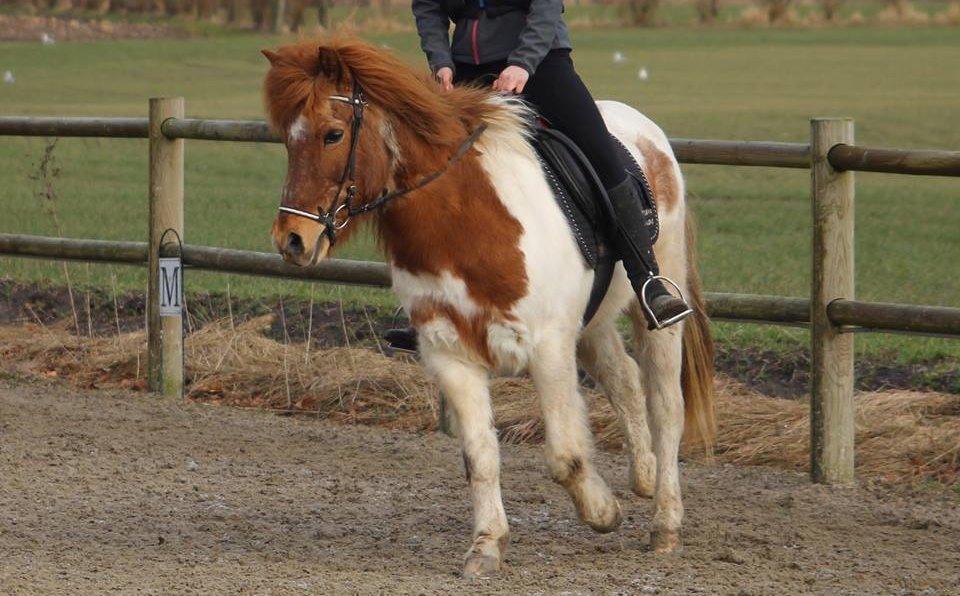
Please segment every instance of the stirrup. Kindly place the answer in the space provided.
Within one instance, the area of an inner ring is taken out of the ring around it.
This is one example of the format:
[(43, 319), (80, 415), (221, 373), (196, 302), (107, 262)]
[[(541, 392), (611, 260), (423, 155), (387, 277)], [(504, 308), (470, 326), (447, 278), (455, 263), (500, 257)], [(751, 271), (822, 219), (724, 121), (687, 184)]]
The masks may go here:
[[(673, 324), (693, 313), (693, 309), (688, 304), (679, 286), (673, 281), (665, 276), (660, 275), (651, 276), (646, 280), (641, 288), (640, 294), (641, 304), (648, 319), (654, 329), (658, 330)], [(648, 285), (655, 280), (659, 280), (668, 284), (673, 287), (677, 294), (677, 296), (687, 307), (685, 310), (661, 322), (652, 310), (648, 302), (646, 293)]]

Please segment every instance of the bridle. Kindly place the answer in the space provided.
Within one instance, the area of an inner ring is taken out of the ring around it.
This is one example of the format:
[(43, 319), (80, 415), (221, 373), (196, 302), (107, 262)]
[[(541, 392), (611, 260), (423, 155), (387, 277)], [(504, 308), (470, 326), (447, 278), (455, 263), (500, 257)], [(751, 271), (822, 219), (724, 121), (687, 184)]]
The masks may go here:
[[(359, 137), (363, 123), (364, 111), (367, 103), (364, 99), (362, 86), (358, 82), (354, 82), (351, 96), (333, 95), (329, 96), (330, 100), (346, 103), (352, 107), (353, 113), (350, 125), (351, 137), (347, 161), (341, 175), (331, 208), (323, 213), (315, 213), (281, 205), (277, 209), (282, 213), (303, 217), (324, 225), (324, 233), (331, 247), (336, 243), (336, 233), (346, 227), (352, 217), (360, 215), (382, 208), (392, 200), (424, 187), (440, 177), (470, 149), (487, 127), (485, 123), (477, 127), (462, 143), (442, 168), (426, 176), (413, 186), (391, 191), (384, 190), (377, 199), (359, 206), (353, 204), (357, 191), (355, 181), (356, 159)], [(344, 191), (346, 187), (344, 201), (337, 206), (337, 200)]]

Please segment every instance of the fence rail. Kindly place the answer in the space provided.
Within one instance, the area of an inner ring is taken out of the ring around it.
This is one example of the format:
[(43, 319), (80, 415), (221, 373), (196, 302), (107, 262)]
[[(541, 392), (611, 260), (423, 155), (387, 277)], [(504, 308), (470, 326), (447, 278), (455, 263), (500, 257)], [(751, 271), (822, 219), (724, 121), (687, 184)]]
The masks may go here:
[[(300, 267), (287, 264), (277, 254), (188, 244), (183, 244), (181, 256), (185, 266), (198, 270), (387, 288), (392, 284), (386, 263), (341, 259), (326, 259), (311, 267)], [(960, 308), (841, 300), (836, 300), (829, 305), (827, 311), (831, 321), (836, 325), (846, 327), (845, 331), (862, 330), (933, 334), (960, 338)], [(60, 238), (19, 234), (0, 233), (0, 255), (6, 256), (144, 266), (147, 262), (148, 242)], [(810, 323), (810, 302), (807, 298), (748, 294), (706, 292), (707, 305), (709, 317), (720, 320), (790, 325), (806, 325)], [(178, 256), (179, 249), (169, 243), (160, 250), (160, 256)]]
[[(853, 142), (853, 121), (841, 119), (812, 120), (810, 143), (753, 142), (685, 139), (671, 139), (671, 145), (681, 163), (810, 169), (813, 216), (813, 286), (811, 298), (715, 293), (707, 293), (708, 311), (712, 318), (810, 327), (812, 352), (811, 429), (811, 475), (816, 482), (845, 483), (853, 479), (853, 331), (878, 331), (931, 334), (960, 337), (960, 308), (855, 301), (853, 294), (853, 171), (960, 177), (960, 152), (862, 147)], [(0, 234), (0, 255), (150, 266), (151, 287), (148, 302), (148, 334), (151, 388), (173, 394), (182, 394), (182, 322), (178, 316), (160, 319), (157, 313), (156, 262), (162, 256), (174, 256), (170, 245), (161, 246), (162, 235), (171, 229), (182, 235), (183, 179), (183, 139), (241, 142), (280, 142), (278, 138), (263, 121), (216, 120), (184, 118), (181, 99), (153, 99), (149, 118), (0, 117), (0, 136), (146, 138), (150, 140), (150, 243), (50, 238), (18, 234)], [(180, 256), (184, 266), (213, 271), (384, 287), (391, 284), (386, 264), (331, 259), (309, 268), (292, 267), (274, 254), (183, 244)]]
[[(807, 169), (811, 166), (810, 144), (776, 142), (687, 139), (678, 138), (669, 140), (680, 163), (696, 164)], [(837, 170), (923, 175), (960, 176), (960, 151), (893, 149), (842, 144), (833, 147), (828, 154), (829, 163)], [(63, 137), (148, 138), (148, 118), (105, 118), (0, 116), (0, 136), (52, 136)], [(161, 125), (161, 131), (169, 138), (235, 142), (281, 142), (264, 121), (213, 119), (168, 118)]]

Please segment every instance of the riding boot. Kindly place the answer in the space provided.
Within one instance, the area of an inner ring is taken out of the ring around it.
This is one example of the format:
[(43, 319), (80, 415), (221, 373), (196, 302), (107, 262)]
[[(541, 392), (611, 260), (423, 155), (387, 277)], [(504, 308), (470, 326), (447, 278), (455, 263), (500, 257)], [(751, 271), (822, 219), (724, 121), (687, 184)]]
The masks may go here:
[(643, 204), (639, 189), (632, 177), (628, 176), (625, 181), (606, 191), (616, 219), (616, 244), (631, 284), (638, 296), (650, 330), (663, 328), (680, 321), (693, 312), (681, 296), (675, 296), (665, 287), (663, 280), (674, 286), (672, 281), (659, 275), (659, 270), (652, 248), (652, 238), (649, 228), (644, 224)]

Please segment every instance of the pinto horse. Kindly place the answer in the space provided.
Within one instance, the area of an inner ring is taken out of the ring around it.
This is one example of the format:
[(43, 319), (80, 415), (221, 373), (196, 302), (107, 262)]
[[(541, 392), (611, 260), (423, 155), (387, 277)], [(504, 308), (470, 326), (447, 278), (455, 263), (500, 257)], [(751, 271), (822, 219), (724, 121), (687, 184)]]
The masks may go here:
[[(632, 491), (654, 501), (651, 544), (658, 553), (679, 549), (682, 515), (678, 454), (685, 423), (688, 436), (709, 446), (713, 433), (712, 346), (692, 250), (693, 242), (680, 169), (665, 135), (654, 123), (627, 105), (606, 101), (598, 103), (610, 131), (627, 146), (648, 174), (659, 208), (660, 234), (655, 249), (663, 274), (677, 282), (697, 314), (666, 330), (648, 331), (641, 309), (620, 264), (598, 311), (586, 326), (582, 323), (595, 272), (587, 266), (530, 144), (529, 108), (519, 101), (471, 86), (445, 92), (385, 50), (353, 39), (295, 44), (263, 53), (272, 65), (264, 81), (265, 106), (271, 123), (286, 144), (289, 164), (280, 209), (272, 227), (273, 241), (286, 262), (307, 266), (328, 255), (335, 242), (345, 242), (360, 220), (370, 220), (389, 259), (393, 289), (418, 333), (421, 360), (446, 397), (460, 441), (473, 504), (473, 539), (462, 570), (466, 577), (486, 576), (499, 570), (508, 542), (508, 524), (501, 498), (498, 440), (489, 390), (490, 375), (530, 373), (539, 396), (545, 428), (545, 455), (550, 474), (571, 496), (580, 519), (599, 533), (615, 530), (622, 520), (621, 506), (593, 464), (593, 444), (585, 403), (578, 387), (578, 363), (601, 385), (617, 413), (626, 436)], [(637, 360), (628, 355), (615, 320), (625, 310), (633, 321)]]

